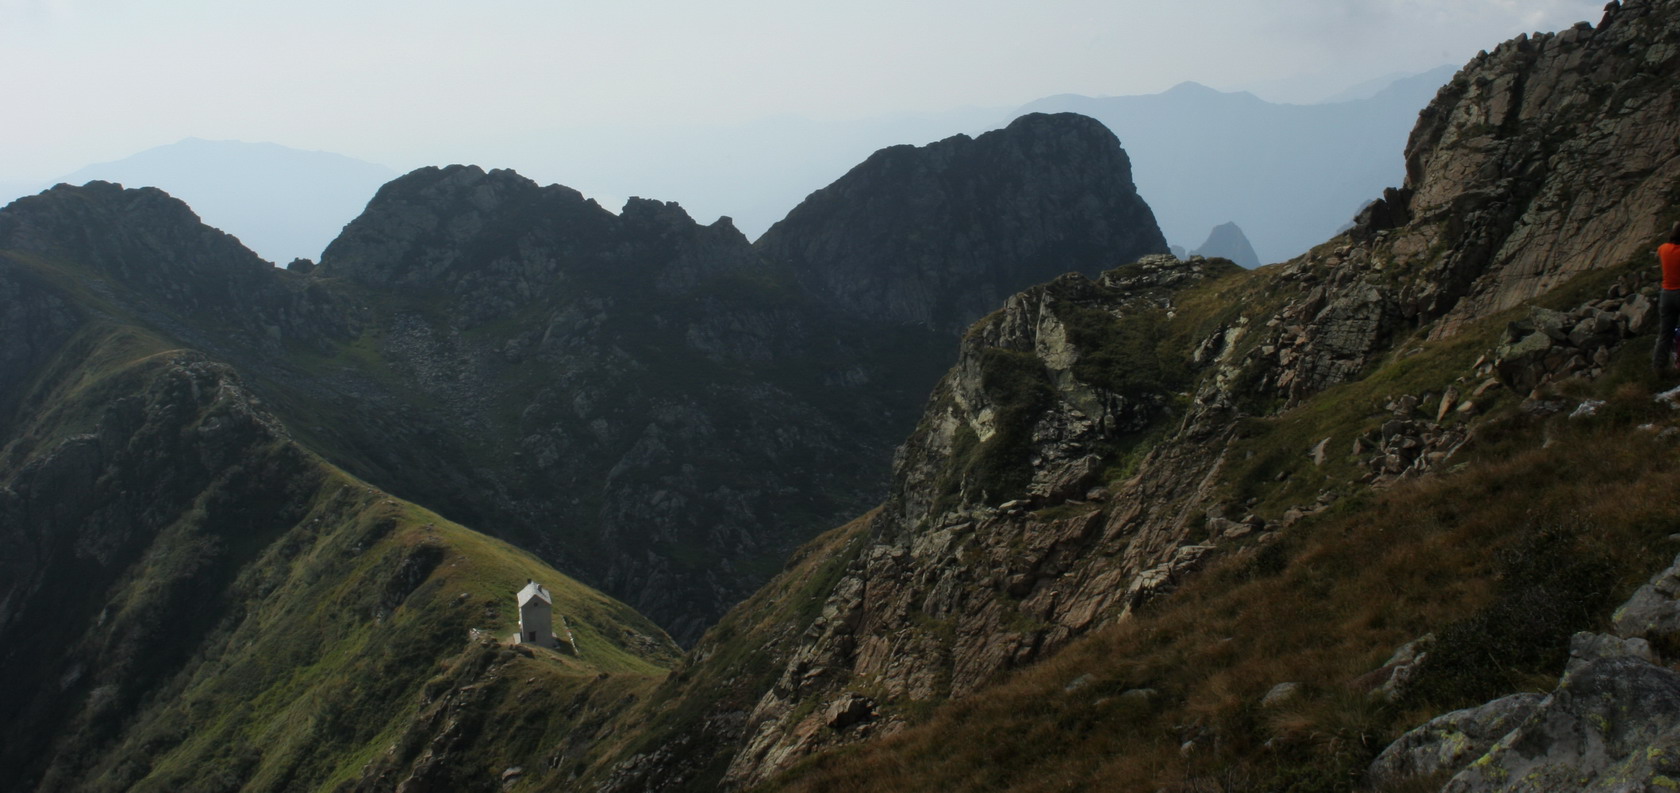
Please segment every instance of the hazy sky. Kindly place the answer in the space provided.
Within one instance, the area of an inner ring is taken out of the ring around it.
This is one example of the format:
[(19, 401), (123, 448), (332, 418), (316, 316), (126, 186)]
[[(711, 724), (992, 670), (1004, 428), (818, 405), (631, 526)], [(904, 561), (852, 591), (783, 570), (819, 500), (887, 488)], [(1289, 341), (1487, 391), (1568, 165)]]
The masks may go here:
[(729, 124), (778, 115), (839, 119), (970, 106), (1009, 107), (1051, 94), (1119, 95), (1156, 92), (1186, 80), (1298, 102), (1380, 75), (1456, 63), (1519, 33), (1599, 21), (1603, 0), (853, 0), (840, 4), (787, 0), (589, 0), (294, 0), (256, 3), (225, 0), (0, 0), (0, 182), (45, 179), (189, 136), (259, 141), (344, 153), (400, 168), (468, 158), (480, 138), (596, 124)]

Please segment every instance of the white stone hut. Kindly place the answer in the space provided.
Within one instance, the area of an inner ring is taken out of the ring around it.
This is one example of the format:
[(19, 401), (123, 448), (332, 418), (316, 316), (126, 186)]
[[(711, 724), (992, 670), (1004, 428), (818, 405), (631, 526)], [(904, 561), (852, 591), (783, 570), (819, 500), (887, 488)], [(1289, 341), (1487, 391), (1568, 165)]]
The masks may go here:
[(522, 644), (531, 644), (552, 648), (556, 646), (553, 630), (552, 595), (541, 585), (533, 581), (528, 581), (527, 585), (518, 593), (517, 600), (519, 611), (519, 633), (517, 641)]

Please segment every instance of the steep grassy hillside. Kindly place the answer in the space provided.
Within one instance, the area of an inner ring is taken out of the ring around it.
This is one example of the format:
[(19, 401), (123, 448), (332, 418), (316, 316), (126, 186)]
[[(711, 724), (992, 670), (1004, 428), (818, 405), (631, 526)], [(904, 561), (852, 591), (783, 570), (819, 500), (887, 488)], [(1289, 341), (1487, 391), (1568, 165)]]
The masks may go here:
[[(37, 375), (19, 386), (0, 486), (0, 689), (0, 788), (50, 790), (311, 790), (363, 784), (382, 790), (402, 779), (445, 780), (455, 789), (498, 789), (506, 767), (526, 765), (532, 778), (561, 773), (540, 763), (544, 737), (573, 730), (586, 712), (656, 685), (678, 653), (663, 632), (627, 607), (565, 577), (532, 556), (365, 485), (299, 447), (230, 369), (104, 313), (97, 303), (42, 337)], [(514, 624), (513, 593), (529, 579), (545, 582), (576, 641), (577, 654), (506, 649)], [(22, 267), (7, 270), (15, 300), (5, 306), (8, 322), (72, 300)], [(539, 705), (560, 698), (578, 705), (567, 711)]]

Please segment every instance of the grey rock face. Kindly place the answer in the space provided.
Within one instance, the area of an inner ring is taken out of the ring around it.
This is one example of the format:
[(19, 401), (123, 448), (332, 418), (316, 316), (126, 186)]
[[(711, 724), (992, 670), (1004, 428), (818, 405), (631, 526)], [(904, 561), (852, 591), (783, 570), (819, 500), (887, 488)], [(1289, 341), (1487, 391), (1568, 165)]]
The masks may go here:
[(759, 239), (754, 248), (766, 258), (790, 268), (805, 289), (857, 316), (958, 333), (1017, 291), (1073, 270), (1092, 276), (1147, 254), (1166, 253), (1167, 246), (1147, 205), (1136, 194), (1128, 158), (1111, 132), (1096, 120), (1072, 114), (1030, 114), (1002, 129), (973, 138), (958, 136), (922, 147), (900, 146), (880, 151), (830, 186), (814, 193)]
[(1680, 26), (1667, 2), (1631, 2), (1609, 5), (1597, 29), (1583, 23), (1561, 33), (1517, 38), (1470, 62), (1424, 112), (1407, 148), (1408, 215), (1418, 220), (1401, 236), (1410, 250), (1436, 249), (1428, 269), (1436, 286), (1421, 286), (1416, 301), (1429, 312), (1447, 314), (1439, 333), (1451, 333), (1461, 322), (1520, 304), (1579, 271), (1650, 254), (1654, 237), (1670, 223), (1665, 192), (1680, 173), (1680, 141), (1674, 122), (1677, 98), (1661, 88), (1680, 74), (1680, 53), (1672, 44)]
[(1618, 636), (1629, 637), (1671, 638), (1680, 633), (1680, 558), (1676, 563), (1639, 588), (1613, 615), (1613, 628)]
[(1680, 772), (1680, 675), (1665, 666), (1644, 636), (1669, 638), (1680, 566), (1680, 560), (1656, 576), (1615, 612), (1616, 636), (1581, 632), (1571, 638), (1570, 659), (1557, 688), (1549, 695), (1521, 694), (1441, 716), (1412, 731), (1385, 749), (1369, 769), (1368, 780), (1377, 785), (1395, 784), (1416, 776), (1456, 771), (1442, 793), (1577, 790), (1653, 791), (1671, 789)]
[(1485, 755), (1455, 776), (1443, 789), (1443, 793), (1478, 793), (1482, 791), (1533, 791), (1537, 793), (1565, 790), (1652, 791), (1672, 789), (1673, 779), (1680, 779), (1680, 674), (1631, 656), (1592, 660), (1567, 677), (1521, 728), (1499, 740)]
[[(1021, 293), (967, 334), (957, 364), (936, 389), (917, 429), (899, 451), (889, 498), (870, 523), (867, 543), (836, 585), (768, 691), (760, 698), (743, 726), (743, 743), (728, 769), (726, 785), (753, 785), (812, 752), (858, 738), (826, 727), (823, 715), (848, 707), (852, 681), (869, 680), (883, 713), (908, 703), (966, 696), (1006, 670), (1030, 663), (1172, 586), (1206, 559), (1213, 548), (1185, 541), (1192, 527), (1204, 525), (1206, 512), (1189, 509), (1219, 456), (1206, 450), (1224, 443), (1217, 430), (1202, 437), (1209, 442), (1152, 457), (1146, 473), (1095, 503), (1082, 502), (1115, 441), (1169, 416), (1173, 376), (1129, 369), (1124, 376), (1094, 363), (1171, 310), (1178, 290), (1238, 271), (1228, 262), (1150, 257), (1091, 280), (1073, 273)], [(903, 724), (886, 717), (873, 723), (878, 735)], [(1039, 511), (1063, 504), (1063, 515)]]
[(1497, 741), (1528, 720), (1546, 697), (1542, 694), (1524, 693), (1502, 698), (1483, 705), (1444, 714), (1407, 733), (1383, 751), (1368, 769), (1367, 781), (1374, 787), (1397, 785), (1415, 777), (1425, 777), (1462, 768), (1489, 750)]

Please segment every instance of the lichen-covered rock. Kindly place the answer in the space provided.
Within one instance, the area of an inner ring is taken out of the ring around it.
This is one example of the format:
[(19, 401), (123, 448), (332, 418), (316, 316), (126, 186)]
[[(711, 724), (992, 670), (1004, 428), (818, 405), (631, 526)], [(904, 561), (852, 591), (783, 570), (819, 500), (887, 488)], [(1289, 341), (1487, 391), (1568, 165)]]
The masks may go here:
[(1680, 777), (1680, 674), (1637, 658), (1624, 656), (1593, 660), (1566, 677), (1529, 719), (1445, 784), (1442, 793), (1551, 793), (1555, 791), (1671, 791)]
[(1628, 601), (1618, 608), (1613, 617), (1613, 628), (1617, 636), (1657, 639), (1671, 639), (1680, 634), (1680, 558), (1676, 563), (1655, 576), (1647, 583), (1638, 588)]
[(1402, 785), (1408, 780), (1460, 769), (1486, 752), (1498, 740), (1528, 720), (1545, 698), (1543, 694), (1523, 693), (1509, 696), (1478, 706), (1444, 714), (1407, 733), (1383, 750), (1367, 771), (1367, 781), (1376, 788)]

